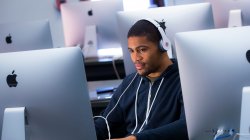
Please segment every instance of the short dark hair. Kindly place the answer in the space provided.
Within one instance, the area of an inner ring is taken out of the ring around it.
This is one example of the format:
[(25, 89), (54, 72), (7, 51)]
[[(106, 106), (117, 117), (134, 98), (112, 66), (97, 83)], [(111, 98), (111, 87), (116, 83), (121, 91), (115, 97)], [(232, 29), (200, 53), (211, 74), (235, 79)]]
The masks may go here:
[(153, 42), (155, 43), (159, 43), (162, 38), (160, 33), (155, 25), (150, 22), (150, 21), (143, 19), (142, 19), (138, 21), (133, 25), (132, 26), (129, 30), (127, 36), (127, 38), (134, 36), (146, 36), (148, 40)]

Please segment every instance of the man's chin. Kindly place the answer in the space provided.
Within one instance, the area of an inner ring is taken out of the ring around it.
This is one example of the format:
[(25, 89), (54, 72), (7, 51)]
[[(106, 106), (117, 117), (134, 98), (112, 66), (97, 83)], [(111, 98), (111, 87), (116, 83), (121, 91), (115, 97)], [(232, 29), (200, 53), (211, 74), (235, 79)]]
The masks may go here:
[(148, 74), (148, 73), (142, 70), (137, 70), (137, 73), (141, 76), (147, 76)]

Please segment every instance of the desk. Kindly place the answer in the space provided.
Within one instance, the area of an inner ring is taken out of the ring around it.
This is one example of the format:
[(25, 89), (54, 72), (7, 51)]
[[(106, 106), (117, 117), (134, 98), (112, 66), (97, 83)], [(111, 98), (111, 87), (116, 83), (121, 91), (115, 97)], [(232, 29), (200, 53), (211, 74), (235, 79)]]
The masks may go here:
[(89, 94), (91, 102), (93, 113), (95, 115), (99, 115), (100, 112), (106, 107), (109, 102), (110, 98), (106, 96), (107, 97), (103, 96), (98, 96), (96, 92), (97, 87), (98, 88), (113, 87), (118, 87), (119, 85), (122, 81), (123, 80), (105, 80), (101, 81), (89, 81), (88, 84)]

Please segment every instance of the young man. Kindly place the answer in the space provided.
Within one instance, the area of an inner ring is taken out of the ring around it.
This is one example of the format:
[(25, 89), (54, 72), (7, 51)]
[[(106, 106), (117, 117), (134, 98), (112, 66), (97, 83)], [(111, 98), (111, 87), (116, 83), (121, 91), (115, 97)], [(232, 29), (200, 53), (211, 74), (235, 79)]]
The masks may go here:
[(159, 43), (162, 37), (155, 25), (146, 20), (139, 20), (131, 27), (128, 33), (128, 49), (137, 71), (137, 72), (130, 75), (125, 78), (114, 94), (108, 106), (102, 114), (102, 118), (100, 117), (95, 120), (96, 131), (99, 140), (109, 139), (109, 135), (114, 140), (184, 140), (188, 139), (182, 95), (181, 86), (177, 64), (175, 61), (171, 61), (168, 56), (166, 51), (159, 50)]

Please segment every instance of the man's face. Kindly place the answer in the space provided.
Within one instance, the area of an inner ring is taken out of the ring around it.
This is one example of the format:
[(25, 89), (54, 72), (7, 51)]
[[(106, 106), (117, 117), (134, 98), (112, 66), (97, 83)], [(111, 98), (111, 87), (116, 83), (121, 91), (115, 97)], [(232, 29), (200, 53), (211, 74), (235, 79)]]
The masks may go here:
[(138, 73), (143, 76), (152, 76), (160, 72), (161, 62), (162, 52), (160, 52), (158, 48), (158, 44), (154, 43), (150, 41), (144, 36), (133, 36), (128, 38), (128, 49), (130, 53), (131, 58), (133, 62)]

